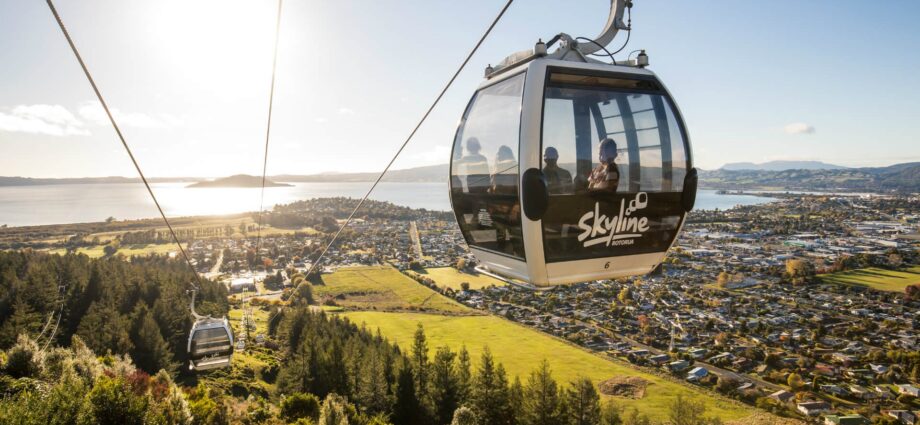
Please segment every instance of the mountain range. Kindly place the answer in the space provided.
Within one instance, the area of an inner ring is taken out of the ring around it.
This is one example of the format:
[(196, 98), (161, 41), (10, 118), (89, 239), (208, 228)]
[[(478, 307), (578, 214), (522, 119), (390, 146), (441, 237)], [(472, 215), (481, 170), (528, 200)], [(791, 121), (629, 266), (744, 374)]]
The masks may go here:
[[(913, 193), (920, 192), (920, 162), (897, 164), (885, 167), (848, 168), (815, 161), (772, 161), (764, 164), (739, 163), (729, 164), (717, 170), (700, 170), (700, 188), (734, 190), (777, 189), (815, 191), (860, 191)], [(390, 171), (382, 181), (388, 182), (448, 182), (448, 164), (435, 165)], [(266, 177), (273, 182), (297, 183), (302, 182), (364, 182), (376, 180), (378, 173), (374, 172), (356, 173), (327, 173), (307, 175), (275, 175)], [(21, 186), (65, 184), (135, 183), (140, 179), (120, 177), (55, 179), (40, 179), (17, 177), (0, 177), (0, 186)], [(150, 182), (205, 182), (211, 179), (188, 177), (176, 178), (152, 178)], [(226, 179), (219, 179), (212, 183), (203, 183), (204, 187), (213, 184), (221, 185), (234, 184)], [(245, 176), (248, 188), (257, 179), (262, 177)], [(807, 168), (785, 169), (796, 164)], [(752, 166), (761, 168), (747, 168)]]
[(728, 163), (719, 168), (722, 170), (749, 170), (772, 171), (799, 170), (815, 170), (838, 169), (844, 169), (848, 167), (825, 163), (820, 161), (801, 161), (775, 160), (762, 163), (744, 162)]

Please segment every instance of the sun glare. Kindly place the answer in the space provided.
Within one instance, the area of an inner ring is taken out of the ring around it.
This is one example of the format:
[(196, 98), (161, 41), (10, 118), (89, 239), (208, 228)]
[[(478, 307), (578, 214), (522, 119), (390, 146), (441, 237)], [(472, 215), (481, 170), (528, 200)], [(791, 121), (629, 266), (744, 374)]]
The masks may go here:
[(277, 6), (276, 2), (218, 1), (214, 0), (194, 1), (169, 0), (153, 3), (149, 7), (148, 36), (164, 68), (174, 70), (180, 78), (196, 77), (195, 81), (208, 87), (223, 89), (239, 81), (252, 81), (269, 73)]

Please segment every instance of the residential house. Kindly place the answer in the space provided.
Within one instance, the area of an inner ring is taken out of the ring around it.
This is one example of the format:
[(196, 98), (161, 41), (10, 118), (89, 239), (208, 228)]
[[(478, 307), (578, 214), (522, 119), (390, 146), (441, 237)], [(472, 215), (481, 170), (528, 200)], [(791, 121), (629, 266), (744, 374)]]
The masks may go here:
[(832, 409), (831, 405), (829, 403), (822, 401), (807, 401), (803, 402), (797, 403), (796, 407), (798, 411), (805, 415), (810, 417), (817, 416), (821, 414), (829, 413)]
[(701, 367), (695, 367), (688, 372), (686, 379), (689, 381), (696, 381), (708, 375), (708, 369)]

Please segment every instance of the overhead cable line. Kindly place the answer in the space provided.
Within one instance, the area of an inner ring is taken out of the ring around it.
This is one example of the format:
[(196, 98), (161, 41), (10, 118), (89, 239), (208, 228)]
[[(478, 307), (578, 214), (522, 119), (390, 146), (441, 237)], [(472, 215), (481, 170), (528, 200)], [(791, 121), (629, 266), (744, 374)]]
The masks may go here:
[(325, 247), (319, 256), (313, 263), (307, 274), (308, 278), (313, 271), (323, 258), (328, 250), (335, 242), (341, 233), (351, 222), (355, 215), (388, 171), (398, 157), (428, 117), (461, 72), (465, 67), (510, 6), (514, 0), (508, 0), (504, 6), (496, 16), (481, 37), (443, 88), (400, 147), (384, 169), (378, 176), (372, 185), (347, 218), (345, 222), (337, 231)]
[(96, 96), (104, 110), (118, 137), (130, 158), (134, 166), (168, 229), (173, 240), (178, 247), (182, 255), (195, 277), (197, 285), (192, 284), (195, 289), (201, 286), (202, 282), (200, 277), (190, 259), (186, 251), (182, 246), (173, 228), (169, 222), (152, 189), (124, 137), (88, 68), (78, 50), (54, 5), (52, 0), (45, 0), (69, 45), (80, 65)]
[(264, 150), (259, 210), (258, 217), (256, 256), (260, 257), (262, 220), (263, 216), (266, 175), (270, 136), (272, 118), (273, 102), (279, 39), (283, 0), (278, 0), (278, 4), (276, 20), (272, 67), (271, 83), (270, 88)]

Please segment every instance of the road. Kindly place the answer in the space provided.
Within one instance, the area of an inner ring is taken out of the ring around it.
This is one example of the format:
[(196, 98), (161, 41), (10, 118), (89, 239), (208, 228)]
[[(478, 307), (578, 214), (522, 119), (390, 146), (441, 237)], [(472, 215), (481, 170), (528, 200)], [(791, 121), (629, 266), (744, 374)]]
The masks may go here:
[(423, 256), (418, 229), (416, 221), (412, 220), (414, 221), (410, 221), (409, 230), (409, 234), (411, 242), (417, 258), (421, 260)]
[(219, 274), (222, 264), (224, 257), (224, 251), (220, 249), (220, 253), (219, 256), (216, 261), (214, 266), (210, 269), (210, 274), (215, 275)]

